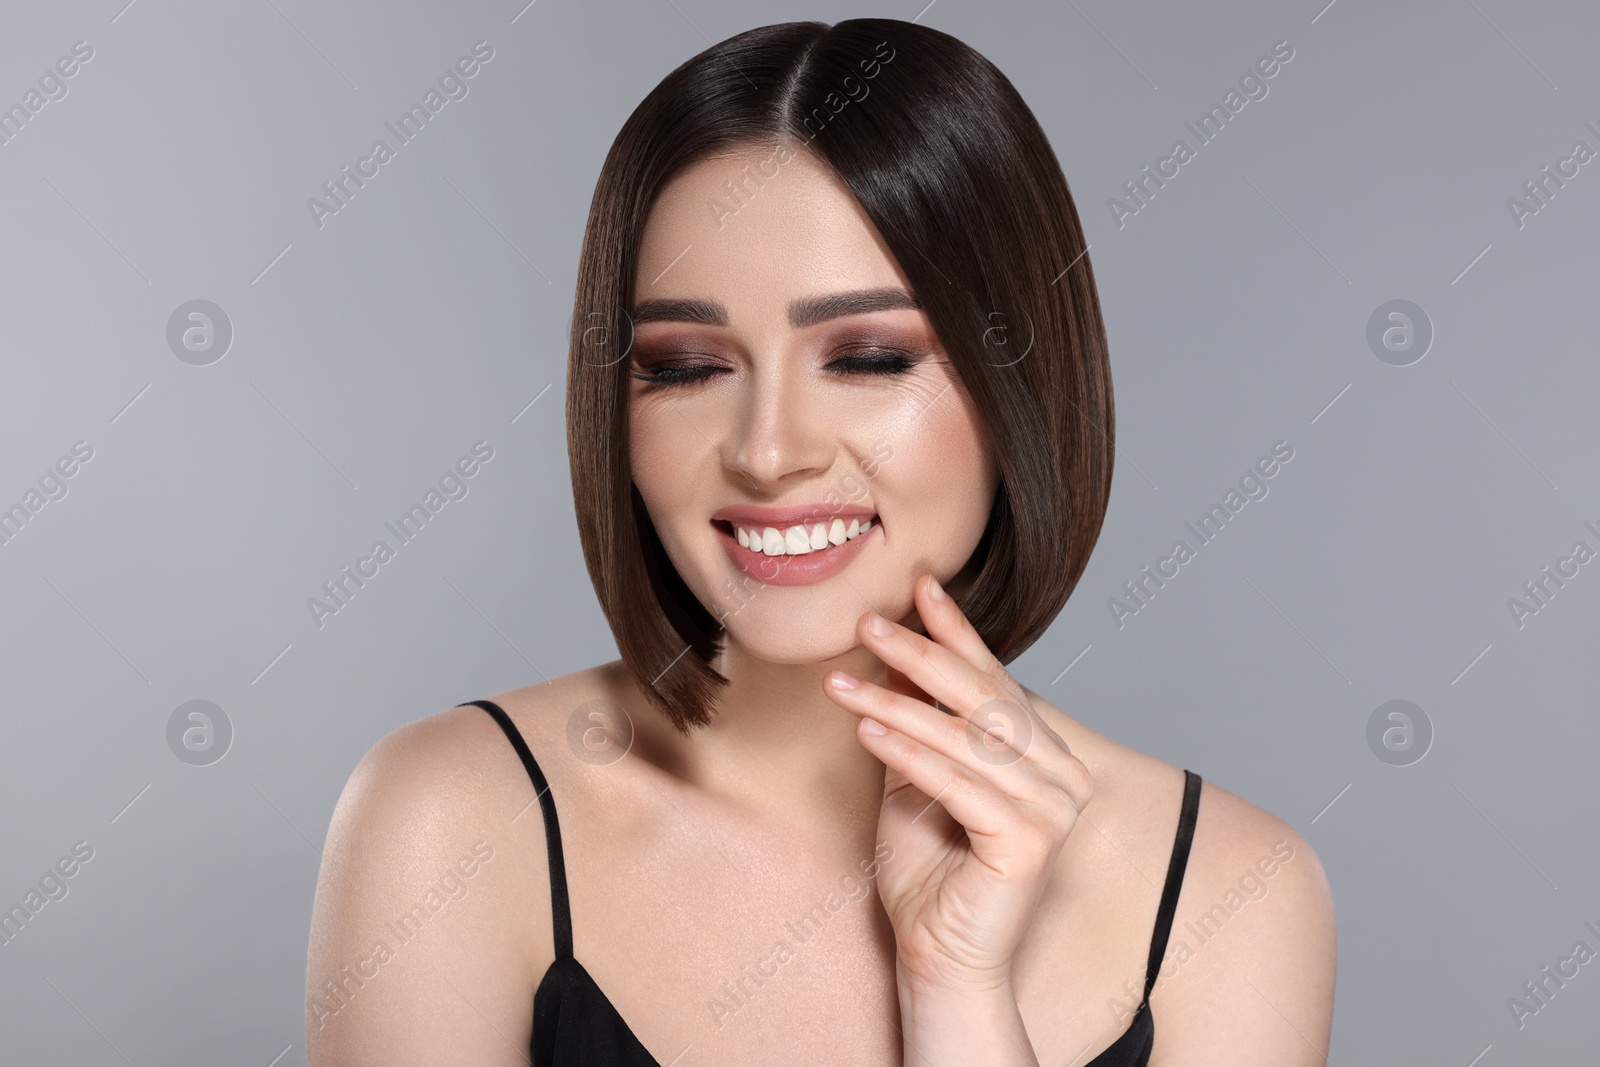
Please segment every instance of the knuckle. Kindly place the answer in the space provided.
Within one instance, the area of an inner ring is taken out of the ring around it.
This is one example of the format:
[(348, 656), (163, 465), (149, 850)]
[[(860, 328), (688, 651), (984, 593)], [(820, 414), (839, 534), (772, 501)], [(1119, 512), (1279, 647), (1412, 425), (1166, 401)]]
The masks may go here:
[(972, 798), (977, 796), (981, 791), (973, 775), (958, 764), (947, 771), (948, 782), (947, 787), (948, 791), (965, 798)]
[(1083, 806), (1078, 796), (1065, 789), (1058, 790), (1059, 806), (1062, 813), (1062, 821), (1069, 829), (1079, 816)]
[(896, 695), (892, 691), (880, 686), (863, 686), (863, 698), (866, 705), (877, 717), (884, 718), (891, 716), (897, 707)]
[(1067, 753), (1064, 763), (1065, 788), (1076, 806), (1080, 810), (1088, 805), (1094, 793), (1094, 780), (1086, 765), (1074, 755)]

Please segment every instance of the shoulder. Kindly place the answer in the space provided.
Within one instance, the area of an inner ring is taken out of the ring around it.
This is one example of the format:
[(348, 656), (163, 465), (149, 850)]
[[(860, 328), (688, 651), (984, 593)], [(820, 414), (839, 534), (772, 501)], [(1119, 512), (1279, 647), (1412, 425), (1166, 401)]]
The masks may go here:
[[(1283, 901), (1270, 910), (1274, 916), (1311, 919), (1331, 932), (1333, 916), (1331, 889), (1318, 856), (1302, 834), (1289, 823), (1199, 774), (1201, 785), (1192, 839), (1178, 904), (1180, 913), (1211, 893), (1235, 903), (1276, 895)], [(1129, 839), (1142, 838), (1152, 844), (1152, 854), (1169, 858), (1186, 782), (1184, 770), (1166, 761), (1119, 744), (1081, 725), (1028, 689), (1034, 708), (1065, 736), (1073, 750), (1087, 765), (1096, 785), (1085, 812), (1095, 813)]]
[[(430, 1052), (453, 1058), (469, 1048), (476, 1063), (523, 1063), (497, 1034), (529, 1033), (533, 989), (553, 957), (545, 837), (532, 783), (506, 733), (484, 709), (471, 705), (445, 709), (398, 728), (374, 742), (350, 774), (330, 819), (314, 907), (307, 973), (308, 1056), (313, 1067), (356, 1055), (402, 1064)], [(548, 745), (561, 702), (584, 688), (584, 671), (550, 683), (496, 696), (536, 754)]]
[(462, 706), (443, 710), (395, 729), (372, 744), (353, 770), (340, 796), (329, 835), (330, 843), (343, 843), (343, 835), (356, 835), (351, 845), (358, 845), (378, 834), (404, 827), (408, 836), (418, 831), (443, 831), (483, 800), (479, 787), (484, 783), (486, 757), (497, 739), (504, 743), (503, 734), (491, 718), (476, 706)]
[[(484, 851), (494, 851), (497, 838), (503, 846), (508, 815), (517, 811), (516, 757), (501, 729), (489, 715), (475, 705), (446, 709), (395, 729), (374, 743), (353, 769), (341, 793), (330, 822), (322, 881), (330, 888), (348, 892), (382, 885), (382, 877), (392, 880), (411, 864), (440, 859), (456, 845), (484, 840)], [(363, 877), (339, 879), (336, 858), (357, 865)]]
[[(455, 838), (475, 827), (480, 831), (524, 810), (534, 798), (531, 780), (508, 733), (488, 710), (473, 703), (439, 711), (397, 728), (375, 742), (354, 768), (340, 796), (329, 832), (329, 843), (359, 848)], [(574, 717), (605, 704), (606, 684), (614, 674), (612, 663), (491, 696), (487, 701), (504, 711), (544, 774), (565, 761), (555, 758)]]
[[(1261, 931), (1248, 945), (1263, 964), (1274, 951), (1285, 950), (1294, 955), (1315, 948), (1323, 937), (1331, 955), (1334, 918), (1331, 888), (1320, 859), (1305, 837), (1287, 822), (1208, 780), (1203, 786), (1181, 907), (1188, 911), (1220, 917), (1219, 905), (1231, 916), (1271, 899), (1271, 906), (1255, 909)], [(1282, 939), (1292, 935), (1292, 944)]]
[(1204, 783), (1189, 863), (1152, 1005), (1161, 1020), (1157, 1047), (1168, 1062), (1238, 1064), (1238, 1048), (1251, 1048), (1252, 1062), (1279, 1064), (1322, 1064), (1331, 1029), (1336, 962), (1336, 925), (1331, 886), (1315, 849), (1291, 824), (1213, 783)]
[[(1330, 1030), (1336, 959), (1336, 929), (1331, 887), (1318, 855), (1302, 834), (1284, 820), (1201, 775), (1201, 787), (1191, 843), (1163, 961), (1149, 1002), (1159, 1025), (1151, 1064), (1322, 1064)], [(1095, 778), (1095, 791), (1085, 810), (1104, 840), (1115, 842), (1119, 856), (1147, 873), (1139, 883), (1158, 899), (1172, 854), (1185, 783), (1183, 768), (1119, 744), (1080, 725), (1029, 690), (1036, 709), (1065, 737)], [(1240, 1060), (1240, 1049), (1251, 1049), (1249, 1060)]]

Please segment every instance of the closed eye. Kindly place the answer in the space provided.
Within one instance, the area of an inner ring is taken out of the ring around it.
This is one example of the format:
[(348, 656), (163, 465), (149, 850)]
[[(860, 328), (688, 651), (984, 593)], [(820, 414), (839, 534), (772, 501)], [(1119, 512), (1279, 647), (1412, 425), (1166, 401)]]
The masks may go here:
[[(892, 349), (863, 349), (831, 360), (825, 366), (829, 373), (841, 376), (856, 374), (887, 376), (903, 374), (916, 366), (918, 360), (909, 353)], [(697, 384), (708, 380), (716, 374), (727, 372), (730, 368), (718, 363), (682, 363), (678, 364), (658, 364), (631, 376), (653, 387)]]
[(631, 375), (637, 380), (642, 381), (653, 387), (698, 383), (706, 380), (714, 374), (729, 369), (717, 364), (659, 364), (649, 368), (643, 373), (635, 373)]
[(890, 349), (869, 349), (836, 359), (827, 364), (828, 370), (840, 373), (861, 373), (877, 375), (893, 375), (902, 374), (914, 367), (917, 361), (909, 353)]

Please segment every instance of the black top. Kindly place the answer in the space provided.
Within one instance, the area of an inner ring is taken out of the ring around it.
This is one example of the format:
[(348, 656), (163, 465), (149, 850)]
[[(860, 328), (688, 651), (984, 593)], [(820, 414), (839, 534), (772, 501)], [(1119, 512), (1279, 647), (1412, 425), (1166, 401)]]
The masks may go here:
[[(458, 706), (477, 706), (489, 713), (502, 727), (530, 777), (542, 808), (551, 881), (552, 918), (555, 958), (534, 993), (531, 1053), (533, 1067), (579, 1067), (602, 1064), (625, 1067), (661, 1067), (575, 956), (562, 848), (554, 801), (547, 781), (518, 730), (502, 708), (486, 699)], [(1169, 938), (1192, 839), (1200, 796), (1201, 776), (1185, 769), (1185, 788), (1174, 845), (1152, 937), (1143, 997), (1127, 1030), (1085, 1067), (1147, 1067), (1154, 1036), (1153, 1016), (1148, 1003)]]

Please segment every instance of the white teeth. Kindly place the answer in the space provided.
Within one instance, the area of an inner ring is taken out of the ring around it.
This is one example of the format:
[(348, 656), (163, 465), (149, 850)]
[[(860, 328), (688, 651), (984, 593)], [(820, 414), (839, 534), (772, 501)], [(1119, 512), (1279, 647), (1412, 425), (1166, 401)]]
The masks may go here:
[(735, 536), (742, 547), (771, 556), (778, 555), (800, 555), (823, 550), (842, 544), (871, 529), (872, 522), (854, 517), (847, 524), (839, 518), (810, 525), (799, 524), (781, 529), (769, 526), (759, 528), (734, 526)]

